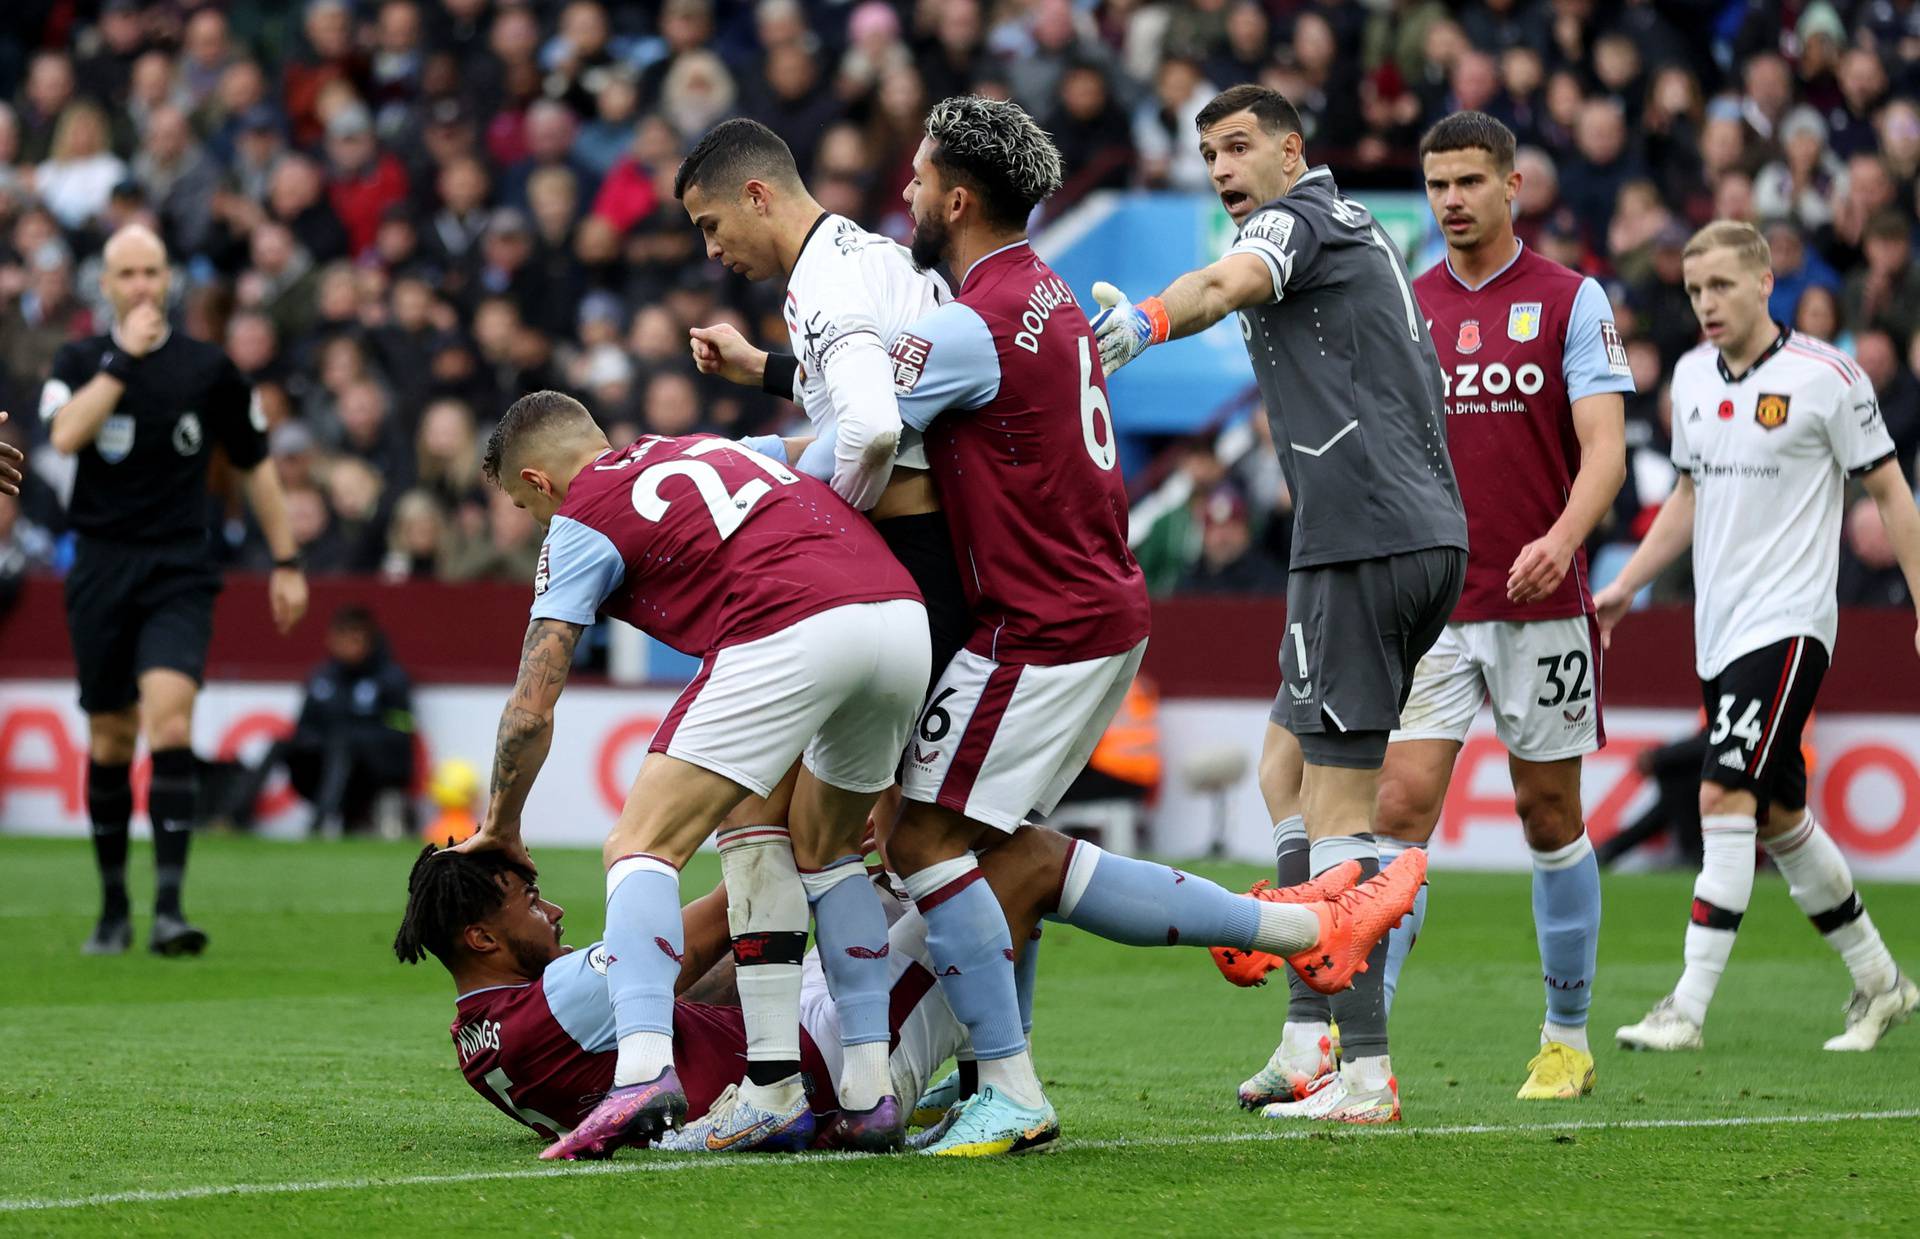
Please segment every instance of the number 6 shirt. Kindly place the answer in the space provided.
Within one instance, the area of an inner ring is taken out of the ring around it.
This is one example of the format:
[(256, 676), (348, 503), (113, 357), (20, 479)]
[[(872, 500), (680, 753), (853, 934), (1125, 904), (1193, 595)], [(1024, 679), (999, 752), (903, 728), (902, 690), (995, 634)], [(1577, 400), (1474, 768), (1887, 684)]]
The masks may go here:
[(965, 648), (996, 663), (1050, 666), (1101, 658), (1132, 649), (1147, 637), (1149, 622), (1145, 581), (1126, 541), (1128, 504), (1104, 377), (1087, 319), (1065, 283), (1021, 241), (980, 258), (966, 274), (956, 299), (896, 335), (890, 348), (902, 421), (924, 431), (928, 460), (946, 512), (974, 627)]
[(1693, 559), (1696, 588), (1696, 670), (1702, 680), (1712, 679), (1739, 656), (1792, 637), (1813, 636), (1832, 653), (1837, 627), (1836, 583), (1845, 479), (1868, 472), (1895, 452), (1870, 381), (1851, 357), (1814, 338), (1783, 329), (1777, 342), (1741, 375), (1733, 376), (1713, 345), (1698, 346), (1677, 363), (1672, 382), (1672, 460), (1677, 469), (1690, 475), (1695, 491)]
[(537, 566), (531, 617), (589, 625), (601, 614), (625, 621), (679, 651), (694, 655), (761, 638), (835, 606), (900, 599), (921, 600), (917, 588), (871, 524), (824, 485), (724, 438), (698, 435), (681, 437), (645, 436), (623, 449), (610, 449), (579, 473), (549, 526)]

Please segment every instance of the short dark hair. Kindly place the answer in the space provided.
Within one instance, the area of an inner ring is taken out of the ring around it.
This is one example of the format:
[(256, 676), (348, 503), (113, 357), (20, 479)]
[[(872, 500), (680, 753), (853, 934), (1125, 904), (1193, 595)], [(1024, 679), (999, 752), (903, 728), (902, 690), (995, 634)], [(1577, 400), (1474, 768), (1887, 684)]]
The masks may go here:
[(408, 877), (408, 902), (394, 942), (395, 955), (402, 963), (419, 963), (429, 953), (451, 968), (460, 950), (459, 937), (468, 927), (492, 915), (504, 905), (507, 895), (500, 879), (513, 873), (529, 885), (536, 881), (536, 873), (497, 850), (442, 853), (430, 843), (417, 858)]
[(749, 179), (760, 179), (797, 187), (801, 182), (796, 162), (788, 144), (768, 127), (752, 119), (737, 118), (724, 121), (705, 134), (687, 155), (676, 172), (673, 189), (676, 200), (683, 200), (687, 192), (697, 187), (709, 192), (725, 194), (734, 192)]
[(483, 474), (491, 482), (499, 484), (503, 475), (512, 473), (510, 456), (520, 442), (555, 425), (568, 421), (593, 423), (592, 415), (580, 401), (562, 392), (543, 389), (521, 397), (505, 413), (490, 434), (483, 460)]
[(1203, 133), (1229, 116), (1242, 111), (1252, 112), (1262, 130), (1270, 134), (1301, 133), (1302, 129), (1300, 117), (1294, 105), (1280, 91), (1249, 83), (1234, 86), (1220, 93), (1200, 111), (1196, 119), (1196, 130)]
[(1497, 170), (1503, 176), (1513, 171), (1518, 141), (1513, 132), (1501, 121), (1481, 111), (1457, 111), (1441, 119), (1422, 137), (1417, 153), (1422, 161), (1429, 155), (1472, 149), (1484, 150), (1492, 156)]
[(377, 634), (378, 629), (376, 621), (370, 609), (361, 604), (346, 604), (335, 610), (329, 621), (329, 630), (335, 632), (359, 632), (371, 637)]
[(1004, 227), (1023, 227), (1034, 208), (1062, 184), (1063, 168), (1061, 154), (1045, 131), (1017, 104), (970, 95), (951, 97), (936, 104), (927, 117), (926, 131), (933, 144), (930, 159), (944, 177), (964, 186), (979, 196), (986, 221)]

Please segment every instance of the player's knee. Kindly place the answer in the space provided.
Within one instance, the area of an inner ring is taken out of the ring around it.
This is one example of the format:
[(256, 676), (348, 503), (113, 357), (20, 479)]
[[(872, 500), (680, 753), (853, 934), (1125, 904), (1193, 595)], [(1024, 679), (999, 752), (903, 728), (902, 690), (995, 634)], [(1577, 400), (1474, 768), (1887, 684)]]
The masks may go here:
[(150, 720), (147, 725), (147, 738), (150, 751), (188, 747), (191, 741), (191, 716), (184, 713), (170, 713)]
[(1430, 837), (1439, 817), (1442, 794), (1417, 786), (1410, 780), (1392, 775), (1383, 778), (1378, 793), (1375, 818), (1375, 834), (1414, 843), (1425, 843)]
[(935, 864), (958, 857), (968, 850), (976, 827), (962, 819), (941, 813), (921, 811), (925, 808), (910, 803), (889, 839), (887, 854), (894, 870), (905, 877)]
[(1523, 780), (1516, 787), (1516, 808), (1529, 846), (1535, 850), (1555, 850), (1573, 842), (1583, 829), (1583, 814), (1576, 787), (1531, 785)]
[(1699, 795), (1699, 809), (1702, 817), (1752, 812), (1754, 807), (1751, 794), (1742, 790), (1709, 781), (1701, 783)]

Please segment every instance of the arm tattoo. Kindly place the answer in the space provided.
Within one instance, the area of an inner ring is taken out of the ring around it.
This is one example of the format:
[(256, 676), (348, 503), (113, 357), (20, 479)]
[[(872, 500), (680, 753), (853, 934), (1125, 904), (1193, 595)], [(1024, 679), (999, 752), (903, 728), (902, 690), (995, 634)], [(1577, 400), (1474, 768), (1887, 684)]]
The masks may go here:
[(565, 683), (582, 626), (549, 619), (535, 619), (529, 626), (523, 644), (516, 685), (499, 722), (489, 799), (489, 817), (515, 819), (551, 744), (553, 708)]

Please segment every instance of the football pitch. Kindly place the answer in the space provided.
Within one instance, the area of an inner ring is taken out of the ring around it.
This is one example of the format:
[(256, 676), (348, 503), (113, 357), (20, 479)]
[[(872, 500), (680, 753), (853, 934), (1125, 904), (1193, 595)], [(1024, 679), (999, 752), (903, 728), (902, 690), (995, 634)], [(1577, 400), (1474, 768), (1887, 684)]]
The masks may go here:
[[(453, 987), (439, 966), (400, 967), (390, 951), (413, 847), (378, 843), (284, 844), (221, 837), (197, 840), (187, 908), (213, 939), (201, 960), (149, 958), (140, 921), (134, 953), (112, 960), (79, 956), (95, 905), (86, 843), (0, 837), (0, 929), (0, 1234), (394, 1234), (525, 1235), (1259, 1233), (1911, 1233), (1920, 1205), (1920, 1027), (1897, 1028), (1873, 1055), (1823, 1054), (1820, 1041), (1840, 1029), (1846, 974), (1769, 873), (1761, 877), (1699, 1055), (1627, 1056), (1605, 1034), (1639, 1017), (1676, 977), (1689, 876), (1609, 876), (1595, 1016), (1599, 1081), (1593, 1097), (1560, 1105), (1516, 1102), (1542, 1002), (1525, 875), (1434, 874), (1432, 909), (1394, 1009), (1395, 1062), (1407, 1121), (1394, 1129), (1338, 1130), (1267, 1122), (1233, 1107), (1233, 1089), (1271, 1050), (1283, 1012), (1284, 986), (1242, 992), (1225, 984), (1198, 949), (1124, 949), (1062, 926), (1048, 926), (1040, 966), (1035, 1053), (1064, 1126), (1057, 1153), (989, 1162), (820, 1155), (726, 1159), (623, 1153), (612, 1163), (553, 1166), (536, 1161), (539, 1141), (480, 1099), (458, 1074), (448, 1036)], [(569, 909), (567, 941), (581, 946), (599, 936), (602, 878), (597, 850), (539, 852), (543, 890)], [(1880, 886), (1862, 892), (1897, 958), (1920, 967), (1920, 891)], [(129, 868), (140, 917), (147, 915), (152, 854), (137, 846)], [(1191, 866), (1238, 887), (1261, 875), (1249, 866)], [(703, 856), (686, 877), (689, 897), (715, 880), (718, 863)]]

